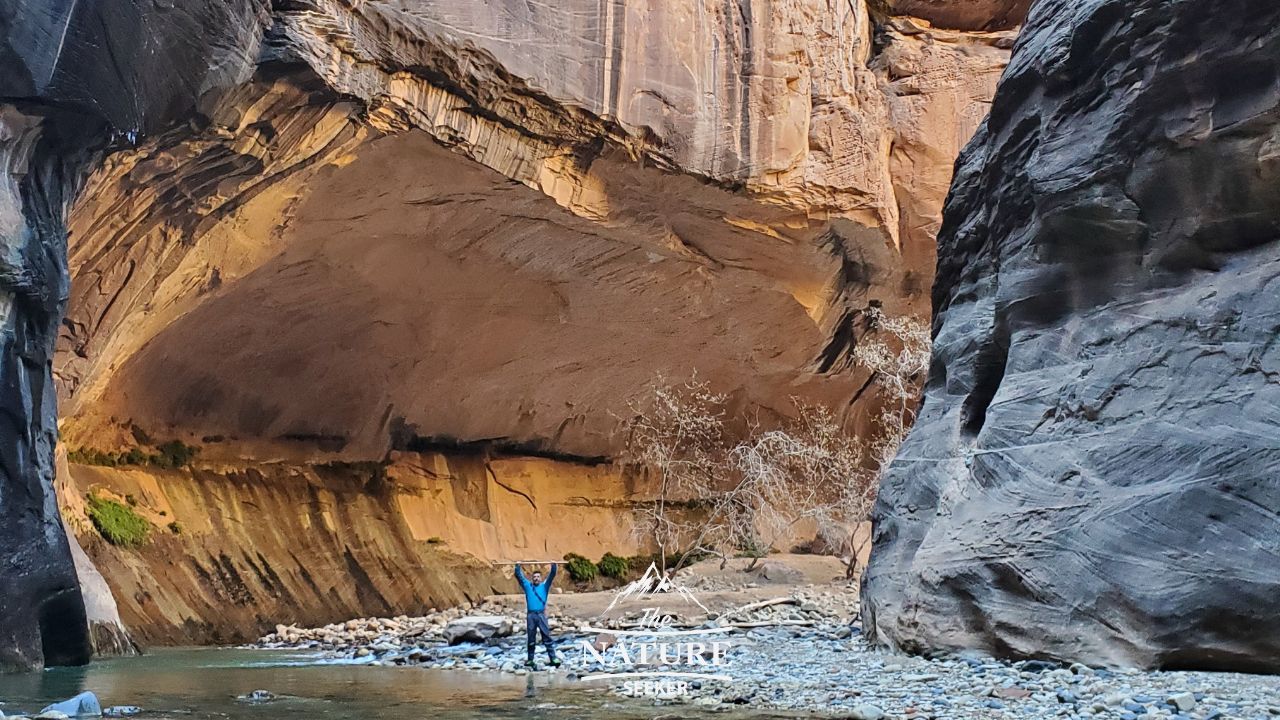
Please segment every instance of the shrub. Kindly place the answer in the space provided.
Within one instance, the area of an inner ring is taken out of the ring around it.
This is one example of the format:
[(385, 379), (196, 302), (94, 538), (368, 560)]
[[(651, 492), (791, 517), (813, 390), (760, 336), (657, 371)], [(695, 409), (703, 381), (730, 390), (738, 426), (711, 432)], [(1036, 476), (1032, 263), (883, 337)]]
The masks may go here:
[(564, 556), (566, 563), (565, 569), (575, 582), (589, 582), (595, 579), (599, 575), (597, 565), (585, 557), (574, 553), (569, 553)]
[(629, 571), (630, 567), (626, 558), (620, 557), (610, 553), (606, 553), (599, 562), (597, 567), (601, 575), (611, 578), (620, 580), (624, 578)]
[(172, 440), (158, 446), (159, 458), (153, 463), (159, 466), (167, 468), (181, 468), (189, 464), (197, 454), (199, 449), (194, 446), (189, 446), (179, 440)]
[(131, 548), (141, 545), (146, 539), (150, 531), (150, 524), (130, 507), (116, 501), (96, 496), (89, 496), (87, 514), (92, 523), (101, 535), (110, 543), (119, 547)]
[(118, 464), (118, 458), (113, 454), (90, 448), (76, 448), (68, 450), (68, 461), (75, 464), (90, 465), (113, 467)]

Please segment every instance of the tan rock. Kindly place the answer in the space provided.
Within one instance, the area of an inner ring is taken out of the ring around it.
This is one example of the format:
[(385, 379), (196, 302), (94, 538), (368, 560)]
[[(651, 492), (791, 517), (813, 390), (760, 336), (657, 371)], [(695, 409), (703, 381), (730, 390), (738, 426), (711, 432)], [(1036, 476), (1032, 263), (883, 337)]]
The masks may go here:
[[(55, 362), (63, 413), (62, 438), (72, 447), (117, 449), (143, 436), (198, 444), (208, 473), (162, 488), (155, 474), (85, 470), (86, 482), (148, 485), (154, 510), (182, 520), (184, 535), (164, 538), (201, 562), (210, 579), (197, 581), (161, 554), (135, 565), (98, 548), (124, 617), (152, 637), (187, 641), (257, 634), (256, 617), (316, 623), (464, 599), (486, 581), (455, 577), (463, 565), (425, 568), (403, 559), (431, 539), (442, 552), (500, 560), (515, 548), (600, 553), (633, 547), (620, 499), (635, 492), (633, 481), (602, 465), (619, 450), (618, 420), (655, 376), (708, 378), (731, 398), (733, 414), (769, 422), (790, 411), (792, 397), (836, 407), (849, 431), (870, 434), (881, 398), (851, 357), (873, 302), (892, 315), (927, 314), (940, 210), (956, 154), (984, 115), (1014, 33), (946, 29), (1008, 27), (1017, 4), (969, 3), (956, 20), (922, 4), (887, 8), (834, 0), (743, 0), (729, 6), (660, 1), (467, 4), (437, 0), (301, 0), (276, 10), (277, 50), (307, 69), (266, 69), (244, 85), (205, 95), (198, 119), (105, 158), (73, 207), (68, 230), (72, 292)], [(391, 480), (338, 489), (313, 464), (395, 458)], [(265, 521), (334, 541), (294, 558), (282, 538), (259, 534)], [(302, 574), (314, 564), (334, 590), (305, 618), (282, 598), (313, 594)], [(355, 566), (376, 568), (365, 588), (340, 586), (353, 514), (360, 518)], [(248, 547), (297, 571), (277, 582), (257, 577)], [(246, 600), (279, 607), (280, 615), (221, 610)], [(141, 586), (161, 588), (150, 608), (129, 600)], [(573, 518), (529, 531), (559, 506)], [(485, 460), (485, 452), (557, 458)], [(217, 573), (225, 553), (239, 580)], [(334, 626), (322, 639), (335, 644), (348, 629)], [(0, 191), (0, 224), (13, 214)], [(479, 454), (429, 452), (459, 446)]]

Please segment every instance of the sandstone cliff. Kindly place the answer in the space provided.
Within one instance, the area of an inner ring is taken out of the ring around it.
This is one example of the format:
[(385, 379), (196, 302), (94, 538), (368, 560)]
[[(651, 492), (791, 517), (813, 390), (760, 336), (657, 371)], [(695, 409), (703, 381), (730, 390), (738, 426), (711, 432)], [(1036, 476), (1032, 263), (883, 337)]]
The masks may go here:
[[(43, 4), (6, 0), (0, 95), (7, 104), (5, 241), (22, 259), (2, 281), (15, 298), (0, 373), (15, 373), (6, 410), (32, 429), (3, 447), (6, 475), (0, 497), (41, 509), (39, 527), (12, 527), (14, 548), (51, 538), (38, 564), (61, 594), (74, 577), (50, 497), (54, 421), (49, 356), (66, 297), (65, 236), (73, 281), (55, 364), (66, 443), (77, 450), (121, 450), (148, 438), (200, 445), (202, 462), (242, 469), (276, 461), (304, 474), (317, 463), (381, 460), (394, 449), (436, 450), (461, 444), (503, 454), (534, 453), (563, 462), (562, 480), (617, 451), (616, 419), (654, 375), (711, 377), (746, 417), (787, 413), (792, 395), (840, 408), (849, 431), (871, 432), (877, 392), (848, 353), (867, 329), (866, 308), (923, 316), (934, 264), (933, 240), (953, 158), (983, 117), (1021, 12), (1017, 2), (972, 2), (958, 15), (931, 3), (908, 5), (820, 0), (741, 0), (713, 5), (661, 1), (466, 4), (440, 1), (244, 0), (189, 7), (148, 0)], [(128, 619), (137, 578), (182, 577), (171, 554), (153, 552), (132, 577), (105, 572)], [(20, 664), (39, 663), (38, 637), (3, 641)], [(261, 539), (210, 533), (235, 558)], [(191, 590), (194, 623), (209, 620), (200, 585)], [(89, 544), (90, 554), (119, 571), (118, 558)], [(343, 552), (337, 543), (315, 550), (327, 562)], [(200, 483), (234, 482), (227, 473), (213, 470)], [(50, 116), (62, 131), (35, 137)]]
[(1274, 478), (1280, 463), (1280, 350), (1276, 340), (1280, 255), (1280, 185), (1276, 181), (1280, 119), (1280, 7), (1261, 0), (1142, 2), (1042, 0), (1027, 20), (987, 121), (960, 158), (939, 241), (933, 368), (920, 418), (880, 490), (871, 567), (865, 581), (864, 620), (877, 641), (914, 652), (976, 647), (999, 655), (1067, 659), (1099, 664), (1280, 670), (1280, 486)]
[(4, 171), (0, 178), (0, 319), (0, 385), (6, 389), (0, 405), (7, 420), (0, 434), (0, 537), (5, 555), (0, 567), (0, 669), (87, 661), (89, 650), (85, 613), (67, 540), (58, 519), (53, 493), (56, 398), (51, 372), (54, 344), (67, 299), (65, 214), (97, 152), (115, 135), (130, 135), (169, 123), (173, 113), (189, 107), (194, 96), (215, 85), (244, 80), (266, 18), (261, 7), (235, 2), (203, 6), (184, 13), (156, 13), (150, 3), (37, 3), (16, 0), (0, 4), (0, 152)]
[(864, 431), (877, 394), (846, 354), (866, 328), (862, 313), (874, 302), (895, 314), (924, 314), (934, 260), (933, 242), (953, 158), (983, 116), (1012, 39), (1010, 32), (958, 32), (906, 17), (874, 21), (860, 2), (745, 2), (712, 8), (670, 3), (574, 4), (346, 3), (318, 0), (276, 10), (263, 66), (251, 83), (203, 97), (196, 120), (111, 156), (93, 176), (70, 218), (73, 293), (57, 364), (69, 445), (104, 447), (127, 443), (133, 425), (155, 436), (242, 446), (262, 441), (338, 442), (345, 459), (380, 458), (398, 427), (433, 441), (495, 439), (505, 446), (588, 458), (607, 457), (617, 449), (616, 420), (654, 375), (709, 377), (747, 412), (787, 413), (792, 395), (842, 408), (849, 428)]
[[(620, 480), (609, 466), (568, 467), (546, 460), (489, 460), (476, 456), (406, 453), (389, 465), (330, 463), (307, 466), (268, 464), (205, 466), (193, 470), (73, 465), (63, 512), (114, 589), (124, 625), (143, 644), (197, 645), (239, 643), (257, 639), (283, 621), (315, 625), (374, 615), (421, 614), (434, 607), (452, 606), (513, 589), (509, 567), (493, 567), (488, 561), (516, 558), (559, 558), (571, 551), (598, 558), (607, 550), (630, 556), (638, 551), (624, 512), (635, 487)], [(85, 520), (82, 498), (87, 494), (126, 503), (151, 526), (148, 541), (136, 548), (112, 547)]]

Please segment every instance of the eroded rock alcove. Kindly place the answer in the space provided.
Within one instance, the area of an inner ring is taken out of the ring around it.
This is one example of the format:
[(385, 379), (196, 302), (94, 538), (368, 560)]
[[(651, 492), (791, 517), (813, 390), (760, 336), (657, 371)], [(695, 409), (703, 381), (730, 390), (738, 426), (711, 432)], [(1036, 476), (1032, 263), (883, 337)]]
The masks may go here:
[[(487, 590), (488, 576), (426, 552), (427, 539), (443, 540), (457, 556), (485, 559), (518, 547), (552, 552), (619, 545), (618, 518), (638, 490), (610, 469), (618, 415), (655, 375), (709, 377), (746, 417), (786, 414), (793, 396), (838, 407), (850, 432), (869, 432), (876, 391), (849, 356), (873, 304), (892, 314), (927, 314), (937, 227), (954, 157), (984, 116), (1021, 11), (1016, 4), (975, 6), (962, 17), (904, 6), (807, 0), (703, 5), (645, 2), (470, 5), (446, 2), (239, 2), (197, 11), (123, 0), (89, 8), (62, 5), (13, 24), (4, 47), (33, 78), (5, 85), (14, 117), (5, 150), (31, 167), (66, 167), (46, 182), (11, 161), (13, 247), (48, 259), (47, 308), (10, 315), (41, 326), (35, 363), (4, 362), (46, 383), (47, 404), (12, 403), (44, 433), (30, 466), (51, 529), (52, 417), (49, 350), (60, 326), (52, 368), (61, 404), (61, 434), (73, 460), (61, 482), (63, 513), (113, 588), (123, 620), (148, 641), (229, 641), (258, 633), (269, 619), (317, 621), (458, 600)], [(121, 551), (96, 541), (78, 503), (92, 491), (133, 498), (156, 526), (179, 525), (140, 550)], [(86, 456), (178, 441), (200, 450), (197, 469), (94, 466)], [(71, 281), (64, 321), (59, 301), (64, 226)], [(44, 562), (66, 588), (70, 566), (54, 551)], [(40, 661), (23, 639), (20, 663)]]

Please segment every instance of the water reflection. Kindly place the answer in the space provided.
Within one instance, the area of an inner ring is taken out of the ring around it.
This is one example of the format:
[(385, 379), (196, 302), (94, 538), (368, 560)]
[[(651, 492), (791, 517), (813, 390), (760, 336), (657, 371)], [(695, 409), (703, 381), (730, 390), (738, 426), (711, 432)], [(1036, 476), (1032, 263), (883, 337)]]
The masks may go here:
[[(564, 678), (543, 673), (522, 677), (493, 673), (453, 672), (326, 662), (305, 653), (218, 649), (164, 650), (143, 657), (102, 660), (84, 668), (60, 668), (38, 673), (0, 676), (0, 710), (8, 714), (36, 712), (45, 705), (91, 689), (105, 705), (137, 705), (145, 709), (147, 718), (186, 720), (330, 720), (374, 717), (383, 720), (542, 718), (557, 720), (572, 718), (634, 718), (711, 716), (689, 707), (652, 707), (620, 702), (602, 688), (584, 686)], [(274, 701), (253, 704), (236, 698), (261, 688), (278, 695)]]

